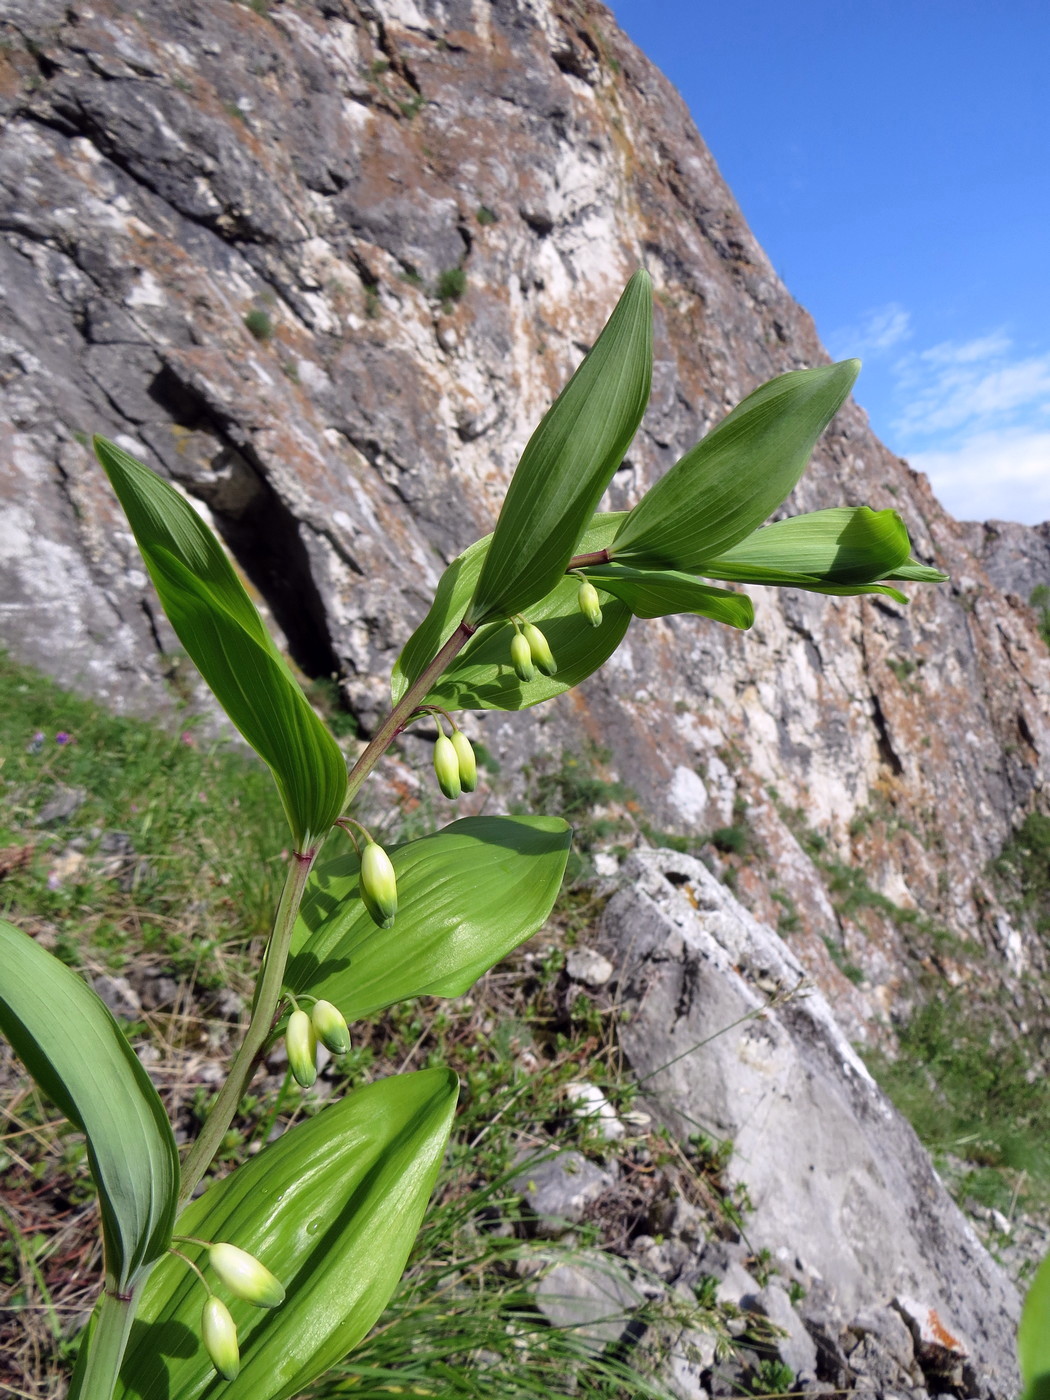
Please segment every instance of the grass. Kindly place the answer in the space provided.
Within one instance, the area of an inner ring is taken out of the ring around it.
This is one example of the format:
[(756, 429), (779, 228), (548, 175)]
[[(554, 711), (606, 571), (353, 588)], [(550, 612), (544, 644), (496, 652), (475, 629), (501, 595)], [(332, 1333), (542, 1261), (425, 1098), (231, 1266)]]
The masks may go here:
[[(953, 1194), (964, 1204), (969, 1199), (1010, 1213), (1018, 1207), (1043, 1216), (1050, 1208), (1050, 1081), (1047, 1077), (1047, 1046), (1038, 987), (1033, 986), (1034, 1004), (1019, 1028), (1017, 1009), (998, 1004), (976, 978), (972, 991), (954, 990), (930, 969), (945, 955), (979, 973), (985, 955), (978, 944), (964, 941), (920, 910), (900, 906), (870, 886), (862, 868), (833, 858), (823, 838), (806, 827), (802, 812), (778, 808), (824, 878), (837, 914), (863, 925), (865, 912), (890, 922), (902, 933), (912, 965), (919, 1006), (898, 1033), (899, 1053), (864, 1052), (870, 1070), (932, 1154)], [(1002, 849), (990, 870), (1010, 911), (1044, 933), (1050, 931), (1050, 817), (1031, 813)], [(903, 825), (891, 811), (862, 812), (851, 826), (851, 836), (859, 836), (878, 822), (888, 839)], [(833, 939), (824, 938), (831, 957), (847, 978), (859, 986), (865, 975)]]
[[(621, 1174), (615, 1192), (565, 1240), (534, 1240), (508, 1179), (522, 1169), (521, 1156), (571, 1148), (596, 1157), (609, 1154), (593, 1123), (574, 1112), (568, 1086), (582, 1079), (598, 1085), (621, 1112), (629, 1110), (636, 1090), (624, 1078), (615, 1034), (620, 1011), (608, 997), (567, 986), (563, 952), (594, 922), (602, 903), (582, 886), (570, 892), (545, 931), (460, 999), (407, 1002), (355, 1026), (352, 1051), (331, 1063), (312, 1092), (301, 1093), (276, 1068), (246, 1096), (216, 1163), (220, 1173), (323, 1102), (375, 1077), (441, 1063), (454, 1067), (462, 1082), (459, 1116), (441, 1182), (405, 1279), (377, 1327), (358, 1352), (311, 1392), (315, 1397), (417, 1395), (494, 1397), (581, 1396), (607, 1400), (666, 1395), (652, 1375), (683, 1328), (714, 1330), (726, 1343), (723, 1320), (712, 1301), (651, 1303), (632, 1319), (646, 1346), (594, 1353), (572, 1329), (552, 1327), (536, 1307), (532, 1289), (538, 1275), (590, 1245), (625, 1254), (673, 1190), (707, 1206), (717, 1192), (721, 1161), (691, 1155), (646, 1130), (615, 1145)], [(237, 1035), (237, 1010), (215, 1011), (230, 990), (248, 996), (280, 881), (287, 830), (269, 774), (248, 755), (208, 738), (204, 725), (185, 720), (172, 732), (113, 715), (0, 656), (0, 912), (88, 975), (162, 976), (178, 988), (170, 1001), (146, 1005), (124, 1029), (151, 1067), (179, 1136), (193, 1137), (217, 1087), (205, 1070), (224, 1062)], [(0, 1244), (0, 1385), (41, 1400), (60, 1391), (100, 1279), (96, 1208), (82, 1138), (43, 1100), (0, 1041), (0, 1155), (5, 1209)], [(575, 814), (620, 786), (567, 767), (536, 778), (545, 794)]]
[(1004, 846), (991, 868), (1014, 912), (1033, 919), (1036, 929), (1043, 934), (1050, 932), (1050, 816), (1035, 812), (1029, 814)]
[(435, 285), (435, 292), (438, 298), (447, 303), (458, 301), (465, 293), (467, 282), (466, 272), (461, 266), (444, 269), (439, 275)]
[(1026, 1208), (1045, 1211), (1050, 1203), (1050, 1084), (1045, 1065), (1033, 1056), (1034, 1045), (1011, 1035), (1005, 1016), (978, 1007), (957, 992), (946, 996), (943, 991), (931, 998), (899, 1033), (900, 1055), (892, 1061), (877, 1053), (868, 1057), (869, 1067), (943, 1169), (956, 1195), (1009, 1211), (1019, 1202)]
[(273, 903), (283, 875), (279, 855), (288, 838), (279, 802), (268, 773), (253, 759), (209, 738), (204, 725), (188, 719), (178, 732), (166, 732), (137, 720), (114, 716), (0, 656), (0, 741), (3, 802), (0, 811), (0, 913), (9, 920), (52, 929), (57, 954), (76, 966), (88, 955), (111, 972), (122, 972), (132, 956), (164, 959), (174, 971), (191, 971), (206, 983), (224, 980), (231, 952), (240, 958), (247, 943), (268, 931)]
[(244, 321), (245, 326), (255, 339), (261, 342), (265, 342), (271, 339), (274, 333), (274, 328), (272, 319), (266, 311), (260, 308), (254, 308), (245, 314)]
[(1050, 586), (1043, 584), (1039, 584), (1032, 591), (1029, 598), (1030, 604), (1037, 612), (1037, 624), (1040, 635), (1045, 643), (1050, 647)]

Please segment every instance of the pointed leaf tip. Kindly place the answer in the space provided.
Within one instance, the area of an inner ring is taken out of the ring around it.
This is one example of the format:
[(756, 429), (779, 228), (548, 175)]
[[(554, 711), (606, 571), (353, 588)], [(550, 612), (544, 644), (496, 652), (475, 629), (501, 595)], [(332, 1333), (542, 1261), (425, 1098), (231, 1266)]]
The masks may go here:
[(761, 525), (797, 484), (816, 442), (847, 397), (859, 371), (859, 361), (849, 360), (805, 370), (790, 371), (758, 387), (659, 480), (624, 520), (610, 550), (612, 559), (633, 565), (701, 572), (703, 562), (729, 549)]
[(166, 614), (185, 649), (237, 729), (272, 770), (299, 851), (307, 849), (324, 836), (341, 810), (346, 788), (346, 766), (337, 744), (307, 701), (215, 535), (189, 503), (171, 485), (117, 445), (96, 436), (94, 447), (125, 513)]
[(633, 275), (592, 348), (530, 438), (511, 481), (466, 617), (475, 625), (523, 611), (555, 589), (612, 476), (633, 439), (649, 399), (652, 364), (652, 283), (647, 273), (641, 269)]
[(179, 1161), (173, 1134), (157, 1092), (112, 1014), (93, 990), (75, 973), (20, 930), (0, 920), (0, 1027), (38, 1086), (86, 1137), (91, 1172), (99, 1191), (107, 1273), (118, 1289), (126, 1289), (143, 1269), (163, 1254), (170, 1242), (178, 1193)]

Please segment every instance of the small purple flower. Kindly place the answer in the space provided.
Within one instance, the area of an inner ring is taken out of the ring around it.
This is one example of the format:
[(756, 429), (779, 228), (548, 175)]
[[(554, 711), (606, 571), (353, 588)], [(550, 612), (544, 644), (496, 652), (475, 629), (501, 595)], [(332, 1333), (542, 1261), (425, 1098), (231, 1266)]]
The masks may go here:
[(26, 745), (26, 752), (32, 754), (37, 754), (41, 752), (45, 739), (44, 731), (38, 731), (33, 734), (31, 741)]
[(191, 732), (189, 731), (183, 731), (179, 738), (183, 744), (191, 747), (195, 745), (195, 741)]
[(73, 740), (72, 735), (65, 731), (59, 731), (55, 736), (55, 742), (60, 746), (64, 746), (70, 744)]

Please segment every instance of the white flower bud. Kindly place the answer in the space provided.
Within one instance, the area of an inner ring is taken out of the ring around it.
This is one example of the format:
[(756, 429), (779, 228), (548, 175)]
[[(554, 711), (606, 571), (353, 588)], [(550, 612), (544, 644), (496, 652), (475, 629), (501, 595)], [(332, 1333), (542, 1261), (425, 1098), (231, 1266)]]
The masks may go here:
[(467, 736), (461, 730), (455, 729), (450, 740), (457, 756), (460, 780), (462, 791), (469, 793), (475, 791), (477, 784), (477, 767), (475, 753)]
[(261, 1262), (248, 1252), (230, 1243), (220, 1242), (212, 1245), (209, 1250), (209, 1261), (217, 1276), (235, 1297), (257, 1306), (270, 1308), (278, 1306), (284, 1301), (285, 1293), (283, 1285)]
[(523, 626), (523, 634), (528, 644), (532, 659), (536, 666), (545, 676), (552, 677), (558, 672), (556, 663), (546, 638), (539, 628), (529, 622), (525, 622)]
[(369, 839), (361, 856), (360, 875), (360, 891), (362, 899), (374, 922), (384, 929), (392, 926), (397, 912), (397, 900), (396, 879), (392, 863), (384, 849)]
[(289, 1018), (285, 1039), (290, 1069), (297, 1082), (303, 1087), (311, 1087), (317, 1078), (316, 1057), (316, 1037), (310, 1017), (304, 1010), (294, 1010)]
[(228, 1381), (236, 1379), (240, 1369), (239, 1349), (236, 1328), (228, 1309), (220, 1299), (212, 1295), (205, 1302), (202, 1315), (201, 1334), (204, 1345), (217, 1371)]
[(442, 732), (438, 736), (434, 749), (433, 762), (439, 786), (445, 797), (454, 800), (460, 796), (462, 788), (459, 759), (454, 744), (450, 738)]
[(580, 611), (594, 627), (599, 627), (603, 621), (598, 591), (588, 579), (582, 579), (577, 596), (577, 602)]
[(510, 654), (513, 667), (519, 679), (524, 683), (531, 682), (535, 676), (535, 667), (531, 650), (528, 641), (520, 632), (515, 632), (510, 645)]
[(313, 1006), (311, 1018), (316, 1036), (326, 1048), (334, 1054), (345, 1054), (350, 1050), (351, 1042), (347, 1022), (336, 1006), (325, 1000), (318, 1000)]

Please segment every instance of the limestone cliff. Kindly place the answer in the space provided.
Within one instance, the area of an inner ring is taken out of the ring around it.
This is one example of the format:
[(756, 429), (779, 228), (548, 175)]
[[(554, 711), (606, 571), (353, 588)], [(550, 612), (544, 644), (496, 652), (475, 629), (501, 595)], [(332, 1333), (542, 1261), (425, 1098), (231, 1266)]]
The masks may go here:
[[(381, 705), (385, 678), (446, 560), (488, 528), (527, 434), (597, 331), (633, 267), (644, 261), (656, 284), (656, 381), (646, 423), (608, 494), (612, 508), (626, 505), (758, 381), (826, 358), (811, 321), (771, 270), (679, 98), (594, 0), (268, 0), (249, 4), (184, 0), (2, 0), (0, 56), (0, 378), (4, 500), (0, 547), (5, 642), (20, 656), (122, 708), (163, 709), (173, 641), (86, 442), (95, 430), (119, 438), (205, 505), (307, 674), (337, 673), (366, 725)], [(634, 787), (654, 826), (696, 834), (731, 824), (744, 808), (767, 863), (738, 871), (739, 892), (763, 918), (777, 914), (771, 887), (794, 907), (793, 945), (858, 1036), (867, 1033), (906, 990), (906, 957), (918, 923), (952, 935), (916, 953), (956, 983), (973, 977), (975, 949), (1015, 986), (1041, 964), (1042, 944), (1011, 923), (985, 870), (1016, 823), (1043, 798), (1050, 729), (1049, 657), (1003, 551), (945, 514), (922, 478), (884, 448), (852, 402), (827, 433), (791, 509), (865, 503), (902, 512), (921, 558), (951, 571), (951, 585), (915, 590), (912, 604), (756, 591), (757, 625), (744, 637), (692, 618), (638, 625), (604, 672), (542, 716), (485, 717), (484, 740), (505, 762), (589, 736), (611, 751), (610, 767)], [(832, 907), (826, 885), (836, 862), (861, 868), (875, 897), (851, 914)], [(1044, 535), (1010, 526), (1013, 554), (1035, 579), (1047, 557)], [(829, 959), (824, 939), (858, 965), (866, 980), (856, 989)]]

